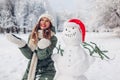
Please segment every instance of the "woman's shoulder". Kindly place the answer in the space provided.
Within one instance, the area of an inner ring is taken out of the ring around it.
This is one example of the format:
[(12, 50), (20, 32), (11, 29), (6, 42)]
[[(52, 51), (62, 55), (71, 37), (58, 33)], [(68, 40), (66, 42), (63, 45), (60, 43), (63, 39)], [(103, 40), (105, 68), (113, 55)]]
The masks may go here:
[(56, 35), (55, 26), (52, 26), (51, 29), (51, 31), (55, 33)]

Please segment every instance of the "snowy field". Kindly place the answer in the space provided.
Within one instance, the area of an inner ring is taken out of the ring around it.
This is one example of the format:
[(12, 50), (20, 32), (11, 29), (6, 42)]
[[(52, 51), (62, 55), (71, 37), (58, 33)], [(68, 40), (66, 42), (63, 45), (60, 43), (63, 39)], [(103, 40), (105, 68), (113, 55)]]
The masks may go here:
[[(99, 48), (104, 49), (110, 51), (107, 53), (111, 60), (102, 60), (98, 58), (96, 58), (95, 62), (93, 64), (85, 74), (87, 76), (88, 80), (120, 80), (120, 49), (120, 38), (117, 38), (115, 34), (111, 33), (87, 33), (86, 37), (86, 41), (91, 41), (96, 43), (101, 47)], [(10, 42), (6, 40), (5, 36), (2, 34), (0, 34), (0, 80), (21, 80), (22, 77), (27, 66), (27, 64), (28, 60), (23, 56), (17, 47), (17, 46)], [(18, 34), (16, 35), (26, 40), (27, 42), (28, 34)], [(59, 32), (56, 36), (59, 38), (60, 34)]]

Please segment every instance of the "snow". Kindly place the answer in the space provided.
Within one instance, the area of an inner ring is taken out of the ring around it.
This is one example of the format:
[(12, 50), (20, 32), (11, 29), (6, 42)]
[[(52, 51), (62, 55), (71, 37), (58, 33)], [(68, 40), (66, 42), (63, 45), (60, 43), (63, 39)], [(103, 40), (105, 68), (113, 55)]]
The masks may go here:
[(119, 52), (120, 54), (120, 49), (119, 45), (120, 39), (115, 37), (117, 36), (113, 33), (107, 34), (109, 33), (105, 34), (107, 33), (100, 33), (96, 34), (92, 33), (90, 33), (86, 36), (88, 41), (89, 40), (90, 40), (97, 43), (98, 44), (100, 44), (98, 45), (104, 48), (102, 49), (105, 49), (109, 51), (108, 54), (110, 56), (111, 60), (104, 60), (96, 59), (95, 63), (92, 65), (86, 74), (89, 80), (120, 80), (120, 76), (119, 78), (120, 72), (120, 67), (119, 63), (120, 61), (120, 57)]
[[(88, 80), (120, 80), (120, 62), (120, 46), (119, 48), (120, 43), (120, 39), (119, 37), (118, 39), (114, 33), (93, 33), (88, 32), (86, 36), (86, 40), (87, 42), (91, 41), (97, 43), (101, 49), (104, 49), (110, 51), (106, 54), (112, 59), (108, 60), (101, 60), (100, 58), (96, 58), (95, 62), (93, 63), (89, 69), (85, 74), (87, 76)], [(12, 43), (11, 43), (7, 40), (3, 34), (0, 34), (0, 66), (0, 80), (21, 80), (22, 77), (27, 66), (27, 64), (28, 60), (23, 56), (17, 47), (17, 46)], [(29, 34), (14, 34), (22, 38), (27, 41)], [(57, 33), (56, 35), (60, 40), (60, 33)]]

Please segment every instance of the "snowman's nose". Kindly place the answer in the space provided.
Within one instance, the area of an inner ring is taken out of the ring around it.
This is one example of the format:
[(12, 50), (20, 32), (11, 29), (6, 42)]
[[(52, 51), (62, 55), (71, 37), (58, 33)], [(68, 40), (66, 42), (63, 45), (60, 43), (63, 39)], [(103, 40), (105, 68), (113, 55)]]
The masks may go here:
[(72, 32), (70, 30), (67, 32)]

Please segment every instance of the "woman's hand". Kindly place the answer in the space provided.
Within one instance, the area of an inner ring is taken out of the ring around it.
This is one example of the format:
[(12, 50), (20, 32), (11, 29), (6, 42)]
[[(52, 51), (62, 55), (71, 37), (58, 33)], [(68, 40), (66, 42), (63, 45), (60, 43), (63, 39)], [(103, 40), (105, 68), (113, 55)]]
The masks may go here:
[(16, 36), (13, 34), (6, 34), (6, 38), (11, 42), (15, 44), (20, 48), (25, 46), (26, 44), (26, 42), (20, 38)]
[(38, 46), (40, 49), (44, 49), (51, 45), (51, 43), (49, 39), (43, 38), (39, 41), (38, 42)]

